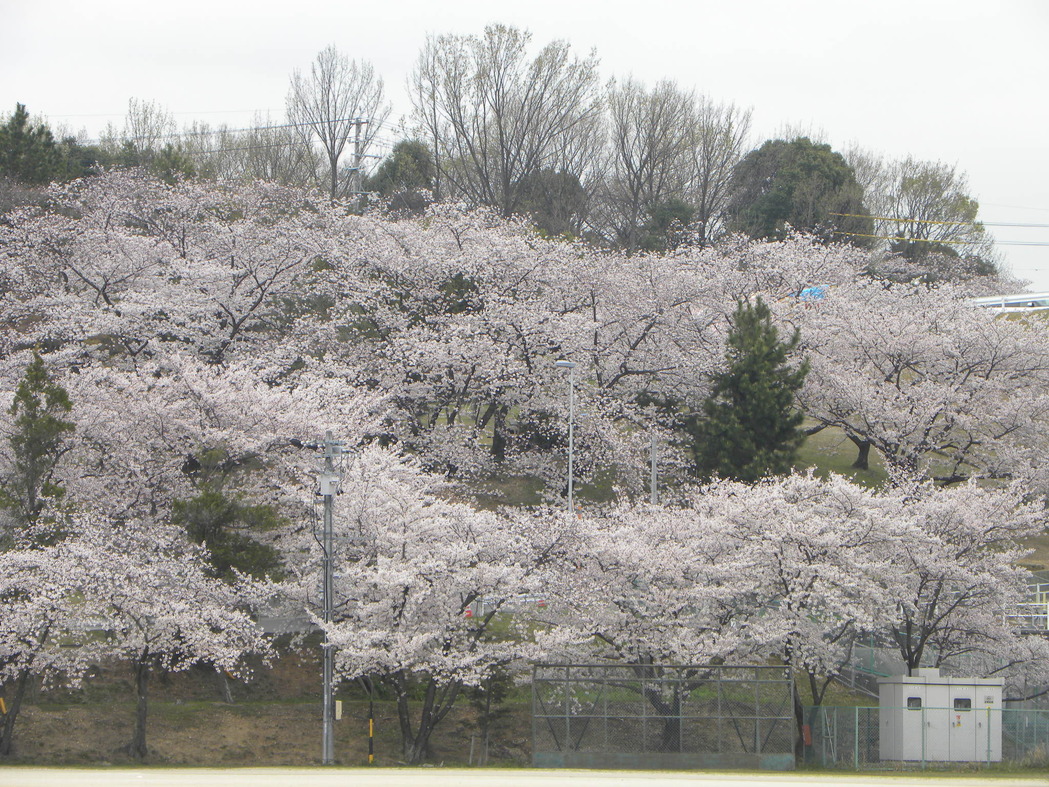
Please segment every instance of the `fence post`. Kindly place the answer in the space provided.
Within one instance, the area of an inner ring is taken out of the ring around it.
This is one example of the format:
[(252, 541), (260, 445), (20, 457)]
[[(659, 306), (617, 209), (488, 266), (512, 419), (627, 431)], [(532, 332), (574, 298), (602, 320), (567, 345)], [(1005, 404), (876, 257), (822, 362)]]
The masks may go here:
[(759, 694), (760, 688), (759, 679), (759, 673), (756, 668), (753, 675), (754, 695), (754, 753), (759, 756), (761, 755), (760, 732), (760, 704)]
[(533, 677), (532, 684), (531, 709), (532, 715), (532, 761), (534, 767), (535, 761), (535, 754), (537, 750), (538, 738), (537, 700), (536, 693), (537, 689), (538, 665), (533, 664), (532, 673)]
[(606, 670), (602, 670), (601, 676), (602, 678), (603, 711), (604, 743), (604, 752), (611, 752), (609, 740), (609, 693), (608, 688), (609, 678)]
[(570, 717), (571, 709), (570, 674), (570, 666), (566, 665), (565, 668), (564, 694), (565, 718), (565, 749), (566, 757), (571, 750), (571, 740)]
[(682, 677), (679, 675), (676, 682), (676, 702), (678, 717), (677, 723), (679, 736), (678, 747), (678, 752), (683, 754), (685, 750), (684, 743), (684, 727), (685, 703), (688, 695), (684, 691), (685, 687), (682, 681)]
[(641, 702), (640, 704), (642, 716), (641, 721), (642, 732), (641, 737), (641, 749), (642, 753), (647, 753), (648, 749), (647, 738), (648, 730), (647, 698), (645, 693), (646, 689), (646, 673), (642, 670), (640, 674), (640, 690)]
[(859, 771), (859, 737), (860, 733), (859, 726), (859, 706), (854, 706), (854, 769)]

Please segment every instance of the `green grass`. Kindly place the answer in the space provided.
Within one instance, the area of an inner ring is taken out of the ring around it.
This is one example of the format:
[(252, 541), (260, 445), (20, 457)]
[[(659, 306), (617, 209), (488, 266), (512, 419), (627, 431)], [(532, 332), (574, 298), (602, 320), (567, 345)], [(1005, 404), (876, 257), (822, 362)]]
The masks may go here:
[(824, 476), (833, 473), (845, 476), (860, 484), (870, 487), (881, 487), (888, 477), (881, 458), (875, 449), (871, 451), (868, 470), (859, 470), (852, 466), (858, 455), (857, 447), (838, 428), (826, 428), (807, 437), (799, 450), (795, 466), (799, 470), (814, 469), (817, 475)]
[(1045, 570), (1049, 569), (1049, 529), (1039, 535), (1028, 539), (1024, 542), (1024, 546), (1033, 550), (1031, 554), (1023, 558), (1020, 565), (1031, 570)]
[(545, 486), (541, 479), (525, 476), (493, 476), (479, 482), (471, 495), (477, 505), (485, 509), (492, 509), (504, 506), (518, 507), (539, 505), (542, 501), (543, 491)]

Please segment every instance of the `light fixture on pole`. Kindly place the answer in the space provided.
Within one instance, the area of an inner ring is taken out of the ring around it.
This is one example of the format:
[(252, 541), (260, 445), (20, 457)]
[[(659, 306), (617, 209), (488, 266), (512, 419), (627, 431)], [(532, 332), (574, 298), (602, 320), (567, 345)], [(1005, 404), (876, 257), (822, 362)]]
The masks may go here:
[(574, 503), (573, 499), (574, 483), (574, 470), (573, 466), (574, 456), (574, 379), (576, 363), (565, 359), (555, 361), (555, 366), (569, 370), (569, 418), (568, 441), (568, 509), (574, 516)]
[[(322, 548), (322, 573), (321, 580), (322, 602), (322, 619), (325, 624), (332, 623), (334, 607), (334, 500), (339, 491), (341, 476), (335, 465), (335, 460), (344, 454), (345, 442), (335, 440), (331, 431), (327, 431), (323, 442), (304, 442), (297, 438), (290, 439), (289, 443), (294, 447), (320, 451), (323, 464), (317, 474), (316, 494), (323, 498), (323, 530), (319, 542)], [(336, 705), (334, 699), (334, 646), (326, 629), (322, 649), (322, 765), (334, 765), (334, 731), (333, 724), (336, 717)]]

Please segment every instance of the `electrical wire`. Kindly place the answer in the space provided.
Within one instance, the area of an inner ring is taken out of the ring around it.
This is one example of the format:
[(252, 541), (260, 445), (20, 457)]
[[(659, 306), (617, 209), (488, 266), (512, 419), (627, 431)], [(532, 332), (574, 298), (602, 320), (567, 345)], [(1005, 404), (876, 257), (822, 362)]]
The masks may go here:
[(887, 221), (897, 223), (907, 223), (937, 225), (1018, 227), (1023, 228), (1049, 228), (1049, 223), (988, 222), (984, 221), (956, 221), (934, 220), (872, 216), (861, 214), (829, 213), (828, 215), (843, 217), (865, 218), (880, 221)]
[[(962, 245), (969, 245), (973, 241), (944, 240), (917, 238), (902, 236), (891, 236), (856, 233), (840, 230), (833, 230), (834, 234), (894, 241), (903, 241), (908, 242)], [(1049, 246), (1049, 241), (1001, 241), (991, 238), (983, 239), (995, 245), (1022, 246), (1031, 246), (1040, 247)]]
[[(202, 136), (209, 136), (221, 134), (234, 134), (308, 127), (317, 125), (313, 122), (302, 122), (300, 123), (284, 123), (231, 129), (224, 126), (205, 130), (191, 130), (154, 135), (142, 135), (130, 137), (121, 137), (122, 141), (161, 140), (183, 139), (187, 137)], [(323, 121), (326, 123), (361, 122), (373, 124), (377, 121), (365, 120), (359, 117), (347, 117)], [(87, 144), (99, 144), (101, 139), (87, 140)]]

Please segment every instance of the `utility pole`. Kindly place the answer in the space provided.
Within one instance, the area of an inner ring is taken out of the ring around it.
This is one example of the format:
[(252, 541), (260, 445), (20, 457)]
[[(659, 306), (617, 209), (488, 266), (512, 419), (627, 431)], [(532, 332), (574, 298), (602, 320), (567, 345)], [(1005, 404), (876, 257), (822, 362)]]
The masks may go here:
[(560, 359), (555, 362), (555, 367), (569, 370), (569, 413), (568, 436), (568, 484), (567, 488), (568, 508), (571, 517), (575, 517), (574, 501), (573, 497), (574, 487), (574, 415), (575, 395), (574, 397), (576, 363), (566, 359)]
[[(325, 624), (332, 622), (334, 603), (333, 572), (333, 526), (334, 498), (339, 488), (339, 476), (336, 472), (334, 461), (337, 456), (341, 456), (344, 443), (334, 440), (331, 431), (327, 431), (323, 445), (323, 467), (318, 476), (319, 493), (323, 498), (323, 528), (322, 545), (323, 555), (322, 616)], [(333, 731), (335, 714), (333, 687), (334, 646), (329, 640), (326, 632), (322, 649), (323, 653), (322, 744), (322, 764), (329, 765), (334, 763)]]
[(354, 161), (353, 176), (351, 182), (351, 192), (354, 199), (359, 199), (363, 190), (362, 168), (363, 154), (363, 150), (362, 127), (370, 121), (358, 118), (353, 121), (355, 130), (354, 143)]

